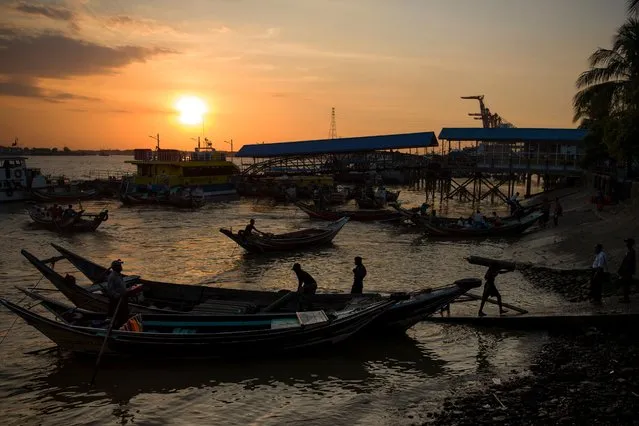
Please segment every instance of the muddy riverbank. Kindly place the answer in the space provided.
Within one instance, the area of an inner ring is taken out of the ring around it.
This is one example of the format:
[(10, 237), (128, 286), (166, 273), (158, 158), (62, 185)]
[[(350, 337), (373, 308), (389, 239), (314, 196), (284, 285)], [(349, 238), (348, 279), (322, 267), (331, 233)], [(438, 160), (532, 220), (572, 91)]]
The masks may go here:
[[(556, 424), (560, 425), (587, 424), (610, 425), (639, 424), (639, 331), (625, 334), (589, 329), (570, 335), (552, 335), (536, 356), (525, 375), (513, 371), (512, 377), (505, 381), (489, 382), (463, 394), (452, 394), (445, 402), (441, 410), (426, 413), (426, 424), (469, 425), (493, 424), (514, 425)], [(599, 212), (590, 202), (587, 190), (561, 199), (565, 213), (557, 227), (552, 226), (526, 236), (503, 253), (503, 259), (531, 263), (537, 266), (521, 269), (520, 274), (535, 287), (560, 294), (567, 301), (562, 310), (576, 312), (635, 312), (639, 310), (636, 280), (630, 305), (618, 303), (619, 290), (615, 273), (625, 251), (623, 240), (629, 237), (638, 238), (637, 210), (628, 204), (608, 206)], [(610, 281), (604, 286), (604, 301), (602, 306), (594, 306), (587, 302), (589, 286), (589, 267), (593, 257), (592, 249), (597, 242), (603, 244), (609, 259)]]

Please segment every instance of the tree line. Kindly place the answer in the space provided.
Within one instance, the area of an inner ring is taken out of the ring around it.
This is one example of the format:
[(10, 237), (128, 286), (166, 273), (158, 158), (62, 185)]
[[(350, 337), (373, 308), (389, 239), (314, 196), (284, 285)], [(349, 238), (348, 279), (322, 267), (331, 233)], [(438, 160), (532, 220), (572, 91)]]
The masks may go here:
[(578, 77), (576, 84), (578, 91), (573, 99), (574, 121), (579, 123), (580, 128), (588, 129), (589, 133), (585, 141), (586, 146), (585, 167), (597, 166), (604, 162), (609, 165), (614, 164), (625, 167), (629, 176), (637, 173), (639, 158), (639, 0), (627, 0), (627, 19), (617, 30), (613, 37), (611, 48), (598, 48), (589, 58), (589, 68)]

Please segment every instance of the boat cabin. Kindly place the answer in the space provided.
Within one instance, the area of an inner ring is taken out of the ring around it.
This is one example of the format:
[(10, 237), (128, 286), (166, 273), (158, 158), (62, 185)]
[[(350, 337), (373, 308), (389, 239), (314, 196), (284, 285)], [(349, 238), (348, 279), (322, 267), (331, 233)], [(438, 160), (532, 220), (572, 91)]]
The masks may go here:
[(167, 189), (178, 186), (202, 188), (206, 193), (236, 193), (231, 178), (239, 172), (239, 168), (230, 161), (227, 161), (225, 154), (208, 147), (209, 148), (196, 148), (194, 152), (186, 152), (170, 149), (134, 149), (134, 160), (126, 162), (137, 166), (137, 172), (133, 179), (133, 189), (130, 184), (126, 192), (137, 192), (148, 189), (155, 191), (160, 187)]

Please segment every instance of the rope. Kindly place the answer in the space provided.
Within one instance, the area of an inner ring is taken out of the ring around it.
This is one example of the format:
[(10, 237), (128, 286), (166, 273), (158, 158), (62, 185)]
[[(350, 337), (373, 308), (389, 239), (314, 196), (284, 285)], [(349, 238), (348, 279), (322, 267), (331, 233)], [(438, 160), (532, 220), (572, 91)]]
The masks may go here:
[[(10, 327), (6, 330), (6, 334), (0, 340), (0, 345), (2, 344), (16, 323), (18, 319), (17, 315), (13, 321)], [(44, 275), (43, 275), (31, 290), (35, 290), (44, 277)], [(22, 303), (28, 296), (29, 295), (25, 295), (16, 303), (18, 304)], [(40, 303), (41, 302), (38, 302), (27, 309), (30, 309)]]

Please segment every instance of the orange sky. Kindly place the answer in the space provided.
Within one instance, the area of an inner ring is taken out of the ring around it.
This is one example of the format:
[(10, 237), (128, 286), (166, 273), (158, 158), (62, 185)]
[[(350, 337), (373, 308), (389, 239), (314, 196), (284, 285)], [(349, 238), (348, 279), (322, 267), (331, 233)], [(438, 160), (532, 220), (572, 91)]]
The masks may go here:
[(17, 136), (21, 146), (53, 146), (83, 149), (153, 147), (148, 135), (160, 133), (164, 148), (190, 149), (194, 143), (189, 139), (202, 135), (202, 126), (180, 124), (174, 103), (183, 95), (196, 95), (206, 102), (209, 111), (204, 115), (204, 133), (218, 149), (229, 149), (224, 140), (234, 139), (234, 149), (249, 143), (327, 138), (331, 107), (336, 107), (338, 136), (350, 136), (438, 130), (445, 126), (476, 126), (466, 114), (479, 108), (475, 102), (459, 100), (459, 96), (485, 94), (488, 106), (518, 127), (573, 127), (571, 105), (576, 76), (585, 69), (587, 56), (598, 47), (608, 45), (616, 28), (624, 21), (625, 1), (605, 2), (597, 0), (481, 0), (303, 0), (138, 0), (63, 0), (34, 2), (0, 1), (0, 145), (7, 145)]

